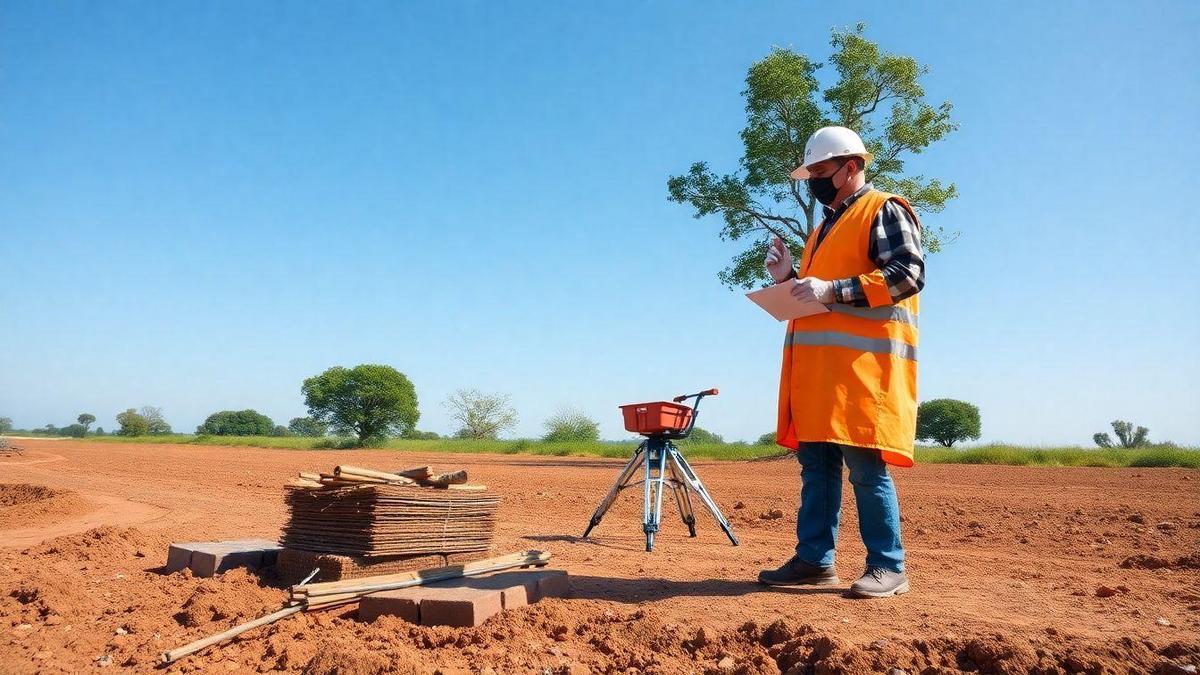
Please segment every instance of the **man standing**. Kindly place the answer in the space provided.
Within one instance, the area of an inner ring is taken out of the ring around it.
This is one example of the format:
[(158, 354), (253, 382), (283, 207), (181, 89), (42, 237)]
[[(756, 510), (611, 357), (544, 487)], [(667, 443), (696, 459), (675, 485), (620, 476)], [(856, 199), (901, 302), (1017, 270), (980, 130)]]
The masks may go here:
[(815, 132), (807, 141), (803, 165), (790, 173), (794, 180), (806, 180), (809, 191), (824, 205), (824, 220), (808, 239), (797, 272), (790, 251), (777, 236), (767, 249), (766, 268), (777, 283), (793, 283), (793, 296), (827, 304), (832, 312), (790, 320), (783, 355), (777, 434), (778, 443), (797, 453), (802, 479), (795, 555), (779, 569), (761, 571), (760, 583), (783, 586), (839, 584), (833, 559), (841, 505), (843, 463), (848, 467), (858, 512), (860, 534), (867, 550), (866, 571), (849, 589), (856, 597), (887, 597), (909, 591), (900, 534), (899, 504), (887, 464), (911, 467), (915, 434), (918, 294), (925, 282), (919, 220), (904, 198), (874, 190), (863, 174), (872, 157), (857, 134), (845, 127), (825, 127)]

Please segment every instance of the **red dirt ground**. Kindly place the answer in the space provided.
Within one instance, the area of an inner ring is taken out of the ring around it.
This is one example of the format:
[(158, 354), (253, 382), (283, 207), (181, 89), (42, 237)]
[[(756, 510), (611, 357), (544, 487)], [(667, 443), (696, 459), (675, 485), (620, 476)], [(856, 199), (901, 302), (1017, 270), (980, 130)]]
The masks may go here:
[[(573, 597), (505, 613), (474, 629), (424, 628), (389, 619), (365, 625), (344, 609), (295, 616), (179, 662), (166, 672), (296, 672), (331, 673), (434, 672), (722, 672), (726, 673), (989, 672), (1183, 673), (1200, 664), (1200, 471), (1178, 469), (1091, 469), (935, 465), (897, 471), (913, 592), (888, 601), (849, 600), (838, 592), (769, 591), (753, 583), (758, 569), (782, 562), (794, 544), (795, 504), (800, 484), (795, 462), (697, 463), (697, 470), (735, 525), (743, 546), (732, 548), (714, 524), (700, 513), (699, 537), (689, 540), (681, 523), (666, 519), (655, 554), (645, 554), (640, 529), (640, 495), (625, 493), (587, 543), (576, 539), (621, 464), (606, 460), (480, 455), (426, 455), (385, 451), (300, 451), (192, 446), (23, 441), (24, 455), (0, 458), (0, 482), (71, 491), (86, 510), (68, 509), (43, 522), (0, 519), (0, 673), (75, 672), (106, 667), (150, 672), (159, 653), (276, 609), (286, 593), (244, 570), (205, 580), (159, 572), (169, 541), (276, 536), (285, 517), (281, 485), (299, 470), (327, 469), (340, 462), (388, 469), (423, 463), (446, 468), (461, 466), (503, 495), (496, 550), (547, 549), (572, 576)], [(849, 488), (838, 558), (843, 580), (858, 576), (863, 555)], [(3, 488), (0, 495), (31, 493), (29, 488)], [(778, 508), (783, 518), (761, 518)]]

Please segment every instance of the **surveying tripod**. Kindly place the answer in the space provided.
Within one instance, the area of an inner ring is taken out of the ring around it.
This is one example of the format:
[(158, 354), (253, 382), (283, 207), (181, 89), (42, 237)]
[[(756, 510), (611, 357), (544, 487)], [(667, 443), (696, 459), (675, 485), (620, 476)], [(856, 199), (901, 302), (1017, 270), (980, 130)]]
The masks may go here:
[[(720, 511), (703, 484), (673, 441), (686, 438), (694, 428), (701, 398), (718, 393), (713, 389), (695, 394), (676, 397), (673, 401), (680, 403), (691, 398), (697, 399), (688, 414), (686, 426), (642, 433), (646, 438), (639, 446), (593, 514), (583, 536), (584, 540), (600, 522), (621, 491), (640, 482), (644, 484), (644, 505), (643, 528), (646, 538), (646, 552), (653, 550), (655, 536), (660, 527), (663, 493), (667, 488), (671, 489), (680, 517), (687, 526), (691, 537), (696, 537), (696, 520), (693, 508), (692, 494), (696, 496), (712, 515), (734, 546), (740, 545), (730, 525)], [(640, 464), (645, 476), (639, 481), (636, 477)]]

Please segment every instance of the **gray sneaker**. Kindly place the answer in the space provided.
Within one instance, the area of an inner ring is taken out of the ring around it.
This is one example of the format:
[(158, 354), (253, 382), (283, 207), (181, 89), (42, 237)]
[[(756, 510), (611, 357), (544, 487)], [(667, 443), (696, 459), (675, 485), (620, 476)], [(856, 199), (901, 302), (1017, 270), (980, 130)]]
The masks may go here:
[(863, 575), (851, 585), (849, 592), (850, 596), (864, 598), (878, 598), (889, 597), (905, 593), (910, 590), (910, 585), (905, 573), (872, 566), (867, 568)]
[(772, 586), (828, 586), (840, 584), (834, 568), (814, 565), (801, 560), (797, 557), (794, 557), (775, 570), (764, 570), (759, 573), (758, 580), (762, 584)]

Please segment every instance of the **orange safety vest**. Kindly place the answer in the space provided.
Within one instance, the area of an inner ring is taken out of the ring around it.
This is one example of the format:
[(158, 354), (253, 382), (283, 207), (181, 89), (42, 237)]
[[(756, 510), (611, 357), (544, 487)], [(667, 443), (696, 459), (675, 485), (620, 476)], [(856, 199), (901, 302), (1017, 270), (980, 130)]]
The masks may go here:
[[(873, 220), (888, 200), (895, 199), (916, 217), (906, 199), (872, 189), (853, 202), (835, 223), (818, 248), (804, 247), (798, 277), (812, 276), (825, 280), (858, 277), (870, 307), (857, 307), (836, 303), (830, 306), (831, 312), (790, 320), (785, 341), (779, 397), (777, 437), (779, 444), (795, 451), (800, 442), (830, 442), (879, 450), (885, 463), (905, 467), (912, 467), (917, 401), (918, 300), (916, 294), (894, 304), (882, 273), (868, 255)], [(815, 243), (819, 229), (808, 240)]]

